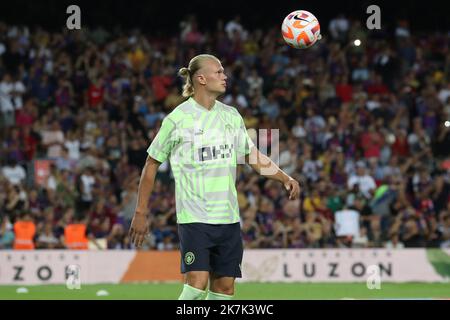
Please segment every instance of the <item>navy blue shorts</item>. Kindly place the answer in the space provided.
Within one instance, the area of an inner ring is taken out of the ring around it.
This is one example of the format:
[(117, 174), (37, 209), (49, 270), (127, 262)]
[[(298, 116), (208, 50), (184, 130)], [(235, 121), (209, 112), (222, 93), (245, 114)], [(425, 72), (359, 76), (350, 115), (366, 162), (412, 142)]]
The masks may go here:
[(187, 224), (178, 224), (178, 228), (180, 239), (181, 263), (181, 272), (184, 273), (192, 271), (206, 271), (220, 276), (233, 277), (238, 278), (242, 277), (241, 270), (241, 264), (243, 256), (243, 246), (240, 225), (239, 223), (229, 224), (221, 224), (189, 223)]

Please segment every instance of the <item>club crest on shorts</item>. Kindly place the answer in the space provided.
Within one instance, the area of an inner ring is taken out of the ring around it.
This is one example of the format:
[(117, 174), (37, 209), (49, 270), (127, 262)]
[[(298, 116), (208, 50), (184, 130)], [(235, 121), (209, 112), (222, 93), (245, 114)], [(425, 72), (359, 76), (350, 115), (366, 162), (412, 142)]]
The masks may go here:
[(191, 252), (187, 252), (184, 257), (184, 260), (187, 265), (191, 265), (195, 260), (195, 255)]

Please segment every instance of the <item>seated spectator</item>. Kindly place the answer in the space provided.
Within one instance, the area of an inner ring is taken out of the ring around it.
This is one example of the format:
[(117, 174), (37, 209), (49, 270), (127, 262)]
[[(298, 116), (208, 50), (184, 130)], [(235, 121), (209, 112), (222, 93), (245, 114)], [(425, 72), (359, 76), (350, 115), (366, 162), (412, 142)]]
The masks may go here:
[(53, 222), (48, 222), (46, 223), (45, 223), (41, 230), (37, 232), (36, 245), (36, 249), (52, 249), (61, 248), (61, 245), (59, 240), (55, 235), (53, 230), (54, 226), (53, 227)]
[(82, 212), (86, 212), (91, 206), (94, 199), (93, 196), (93, 189), (95, 182), (96, 184), (96, 179), (94, 175), (94, 171), (92, 167), (87, 167), (80, 176), (78, 185), (79, 189), (80, 198), (79, 207)]
[(357, 164), (356, 175), (350, 176), (347, 182), (348, 189), (352, 189), (354, 185), (358, 185), (361, 192), (368, 200), (373, 196), (376, 186), (374, 179), (370, 175), (366, 173), (366, 166), (364, 162), (360, 161)]
[(302, 226), (306, 241), (309, 248), (316, 248), (320, 247), (320, 241), (322, 237), (322, 226), (321, 219), (316, 212), (312, 211), (307, 213), (306, 214), (305, 221)]
[(122, 225), (120, 224), (114, 224), (112, 228), (110, 233), (107, 238), (107, 243), (108, 249), (130, 249), (131, 245), (130, 240)]
[[(175, 236), (175, 231), (166, 225), (166, 218), (162, 216), (157, 216), (153, 221), (152, 233), (154, 238), (154, 245), (157, 250), (162, 250), (170, 245), (171, 241), (168, 240), (173, 239), (177, 236)], [(172, 249), (175, 247), (171, 247)]]
[(399, 235), (398, 233), (394, 233), (390, 235), (390, 240), (386, 242), (385, 247), (385, 248), (390, 249), (402, 249), (406, 246), (400, 241), (399, 240)]
[(439, 226), (439, 230), (442, 235), (442, 241), (440, 245), (441, 249), (450, 248), (450, 215), (447, 211), (443, 211), (440, 216), (441, 223), (440, 221)]
[(242, 234), (245, 248), (258, 248), (260, 240), (259, 229), (258, 225), (253, 219), (249, 218), (248, 218), (243, 220), (242, 227)]
[(14, 241), (15, 235), (14, 236), (13, 226), (7, 216), (5, 216), (1, 219), (0, 226), (0, 249), (12, 249)]
[(54, 120), (51, 124), (48, 125), (46, 129), (42, 133), (42, 143), (44, 147), (47, 151), (47, 158), (54, 159), (62, 156), (62, 147), (64, 143), (64, 134), (58, 122), (59, 121)]
[(11, 158), (10, 158), (7, 165), (3, 167), (1, 173), (11, 184), (16, 185), (20, 184), (25, 182), (26, 174), (26, 172), (23, 166), (19, 165), (15, 159)]
[(369, 244), (367, 228), (363, 227), (361, 227), (359, 231), (359, 236), (354, 237), (352, 240), (352, 248), (368, 248)]
[(280, 107), (278, 103), (275, 98), (274, 94), (269, 94), (267, 98), (267, 99), (262, 98), (262, 101), (260, 105), (260, 109), (261, 113), (266, 114), (269, 118), (269, 119), (273, 120), (277, 118), (280, 112)]
[(0, 83), (0, 127), (10, 127), (15, 125), (15, 120), (14, 113), (15, 109), (14, 104), (12, 100), (12, 94), (14, 87), (10, 73), (4, 74), (1, 82)]
[(418, 216), (414, 208), (411, 207), (403, 212), (403, 224), (400, 230), (400, 238), (406, 248), (421, 247), (425, 247), (425, 239), (423, 227), (423, 222), (422, 218)]
[(28, 210), (28, 206), (27, 197), (26, 193), (20, 185), (14, 185), (8, 184), (6, 191), (6, 198), (1, 209), (2, 212), (9, 217), (12, 222), (15, 222), (24, 211)]

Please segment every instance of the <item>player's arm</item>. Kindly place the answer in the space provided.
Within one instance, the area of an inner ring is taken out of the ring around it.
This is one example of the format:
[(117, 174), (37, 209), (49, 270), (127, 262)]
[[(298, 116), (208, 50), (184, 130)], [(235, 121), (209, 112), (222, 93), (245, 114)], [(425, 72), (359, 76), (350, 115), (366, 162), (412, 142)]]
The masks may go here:
[(129, 235), (132, 241), (138, 248), (141, 247), (145, 237), (149, 233), (148, 208), (148, 201), (153, 189), (156, 175), (160, 164), (167, 160), (176, 143), (175, 124), (172, 120), (166, 117), (162, 122), (160, 130), (153, 140), (147, 151), (148, 155), (147, 159), (141, 174), (138, 190), (138, 198), (135, 213), (130, 228)]
[(297, 199), (300, 193), (300, 187), (298, 182), (294, 179), (288, 175), (275, 164), (270, 158), (263, 154), (253, 145), (250, 150), (250, 153), (245, 156), (246, 163), (247, 163), (256, 171), (261, 175), (274, 180), (281, 182), (285, 186), (286, 190), (290, 191), (289, 198), (291, 200)]
[(149, 231), (149, 224), (147, 215), (148, 207), (148, 199), (153, 190), (156, 174), (161, 163), (149, 156), (148, 156), (144, 167), (141, 174), (138, 190), (137, 203), (134, 215), (129, 232), (132, 243), (138, 248), (141, 246), (146, 235)]

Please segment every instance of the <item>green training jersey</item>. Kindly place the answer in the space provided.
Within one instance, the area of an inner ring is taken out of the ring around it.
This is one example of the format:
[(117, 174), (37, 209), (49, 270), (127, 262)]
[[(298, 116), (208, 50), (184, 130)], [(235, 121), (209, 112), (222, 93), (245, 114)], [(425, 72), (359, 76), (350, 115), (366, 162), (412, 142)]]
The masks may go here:
[(164, 119), (160, 129), (147, 151), (149, 156), (160, 162), (169, 159), (175, 180), (175, 189), (177, 220), (180, 224), (196, 222), (214, 224), (227, 224), (239, 222), (239, 210), (235, 183), (237, 164), (242, 164), (245, 156), (249, 154), (251, 149), (254, 145), (248, 134), (241, 116), (235, 108), (216, 101), (214, 106), (209, 110), (198, 104), (192, 97), (178, 106), (168, 115)]

